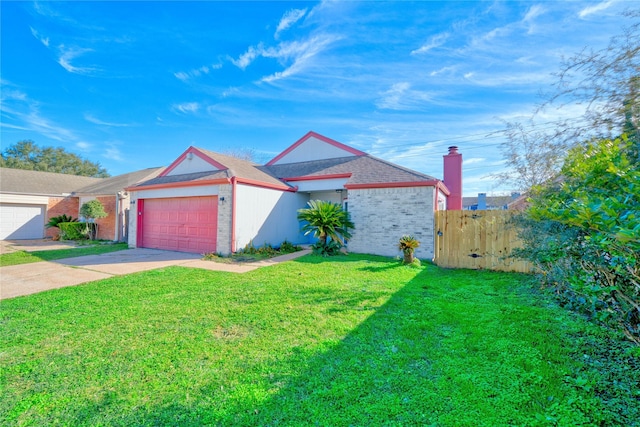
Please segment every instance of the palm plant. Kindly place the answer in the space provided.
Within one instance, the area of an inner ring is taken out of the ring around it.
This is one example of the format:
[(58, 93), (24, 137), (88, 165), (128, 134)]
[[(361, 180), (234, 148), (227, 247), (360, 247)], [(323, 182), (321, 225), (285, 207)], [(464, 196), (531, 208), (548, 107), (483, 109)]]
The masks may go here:
[(78, 219), (72, 217), (65, 214), (54, 217), (51, 217), (46, 225), (47, 228), (58, 227), (58, 224), (62, 223), (73, 222), (78, 222)]
[(403, 253), (404, 257), (404, 264), (412, 264), (414, 260), (414, 253), (416, 248), (420, 246), (420, 242), (411, 235), (405, 235), (400, 238), (399, 242), (398, 247)]
[(306, 236), (311, 233), (319, 239), (319, 247), (326, 248), (329, 243), (329, 240), (344, 245), (346, 239), (351, 238), (350, 230), (356, 228), (351, 220), (348, 212), (344, 210), (340, 204), (319, 200), (313, 200), (308, 202), (308, 208), (298, 210), (298, 220), (307, 222), (302, 226), (302, 230)]

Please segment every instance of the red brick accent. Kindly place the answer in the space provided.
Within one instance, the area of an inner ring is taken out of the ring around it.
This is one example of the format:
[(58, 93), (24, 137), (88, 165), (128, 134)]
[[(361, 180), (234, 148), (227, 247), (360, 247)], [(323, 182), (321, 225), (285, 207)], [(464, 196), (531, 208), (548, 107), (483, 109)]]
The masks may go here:
[[(79, 197), (50, 197), (47, 208), (46, 221), (48, 222), (50, 218), (62, 215), (67, 215), (76, 218), (78, 217), (79, 207)], [(51, 238), (57, 236), (59, 233), (59, 229), (54, 227), (55, 228), (46, 228), (45, 236)]]
[(101, 196), (96, 198), (103, 204), (107, 217), (95, 220), (98, 226), (98, 239), (109, 240), (114, 240), (117, 214), (116, 209), (116, 196)]

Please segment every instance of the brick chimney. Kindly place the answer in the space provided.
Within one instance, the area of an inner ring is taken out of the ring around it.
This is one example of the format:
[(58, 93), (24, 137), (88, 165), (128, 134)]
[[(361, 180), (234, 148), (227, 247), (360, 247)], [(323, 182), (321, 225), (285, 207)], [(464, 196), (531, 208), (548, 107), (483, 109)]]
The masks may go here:
[(447, 210), (462, 210), (462, 155), (457, 151), (459, 147), (451, 146), (448, 154), (443, 156), (444, 164), (444, 183), (450, 191), (450, 194), (447, 201)]

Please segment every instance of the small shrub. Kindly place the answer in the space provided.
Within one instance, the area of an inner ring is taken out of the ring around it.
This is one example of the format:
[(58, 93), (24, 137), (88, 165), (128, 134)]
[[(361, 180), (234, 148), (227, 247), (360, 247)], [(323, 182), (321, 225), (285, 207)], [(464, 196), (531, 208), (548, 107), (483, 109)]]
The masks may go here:
[(253, 241), (252, 239), (244, 248), (238, 251), (238, 253), (241, 253), (249, 255), (253, 255), (257, 254), (257, 248), (254, 246)]
[(403, 235), (400, 239), (398, 245), (398, 249), (402, 251), (404, 256), (404, 264), (412, 264), (414, 261), (414, 255), (415, 249), (420, 246), (420, 242), (411, 235)]
[(60, 230), (60, 240), (81, 240), (88, 239), (89, 231), (88, 223), (80, 222), (61, 222), (57, 226)]
[(218, 253), (206, 253), (202, 254), (202, 260), (212, 261), (216, 261), (222, 259), (220, 258), (225, 258), (222, 254)]
[(58, 228), (58, 224), (63, 223), (78, 222), (78, 219), (71, 216), (68, 216), (65, 214), (54, 217), (51, 217), (46, 225), (47, 228)]
[(301, 247), (293, 244), (285, 239), (280, 246), (279, 251), (280, 253), (285, 254), (296, 252), (301, 250)]
[(339, 242), (333, 240), (329, 240), (326, 244), (323, 244), (319, 241), (312, 245), (312, 249), (314, 254), (324, 256), (324, 257), (331, 256), (340, 255), (342, 246)]

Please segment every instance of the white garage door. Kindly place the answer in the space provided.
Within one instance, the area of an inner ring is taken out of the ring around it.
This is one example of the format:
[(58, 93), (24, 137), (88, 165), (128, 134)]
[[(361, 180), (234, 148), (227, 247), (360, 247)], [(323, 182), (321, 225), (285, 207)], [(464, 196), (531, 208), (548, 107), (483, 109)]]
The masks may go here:
[(0, 204), (0, 240), (11, 239), (36, 239), (44, 237), (45, 216), (46, 206), (42, 205), (3, 204)]

